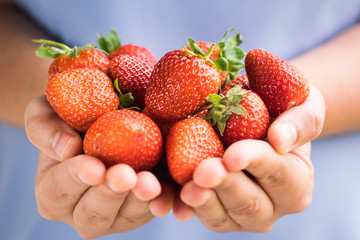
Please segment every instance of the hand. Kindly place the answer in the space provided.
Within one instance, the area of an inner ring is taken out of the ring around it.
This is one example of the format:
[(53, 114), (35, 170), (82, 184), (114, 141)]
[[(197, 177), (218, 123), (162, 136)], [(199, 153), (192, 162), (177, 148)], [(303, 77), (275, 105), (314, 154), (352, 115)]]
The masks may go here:
[(219, 232), (237, 231), (260, 232), (265, 232), (270, 230), (278, 218), (287, 214), (300, 212), (307, 208), (312, 199), (314, 169), (310, 160), (310, 141), (319, 136), (324, 122), (325, 108), (324, 101), (319, 90), (312, 86), (310, 96), (302, 105), (289, 109), (282, 114), (273, 122), (268, 131), (269, 142), (254, 140), (245, 140), (234, 143), (226, 150), (222, 159), (216, 158), (203, 160), (193, 174), (193, 180), (184, 185), (174, 205), (174, 215), (180, 220), (188, 220), (194, 212), (199, 220), (209, 229)]
[(155, 216), (164, 216), (170, 211), (174, 197), (173, 187), (166, 183), (160, 183), (152, 172), (146, 171), (135, 173), (132, 168), (124, 164), (119, 164), (107, 169), (99, 159), (81, 154), (82, 150), (82, 139), (79, 134), (68, 126), (65, 122), (60, 119), (47, 102), (43, 96), (32, 101), (29, 105), (25, 114), (25, 125), (28, 138), (40, 151), (35, 190), (38, 207), (40, 214), (47, 219), (66, 222), (75, 228), (83, 238), (93, 238), (117, 232), (126, 232), (139, 227), (147, 223)]

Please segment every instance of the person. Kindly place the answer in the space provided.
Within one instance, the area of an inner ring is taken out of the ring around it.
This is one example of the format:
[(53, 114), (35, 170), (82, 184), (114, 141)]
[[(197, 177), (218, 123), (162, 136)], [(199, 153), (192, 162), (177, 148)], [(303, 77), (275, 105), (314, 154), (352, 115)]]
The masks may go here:
[[(3, 46), (9, 46), (1, 57), (14, 65), (2, 65), (3, 82), (1, 107), (2, 120), (25, 126), (28, 139), (40, 150), (36, 181), (36, 203), (32, 194), (33, 184), (29, 179), (35, 179), (36, 151), (25, 139), (24, 131), (1, 122), (1, 196), (2, 209), (1, 232), (5, 239), (79, 239), (79, 235), (86, 238), (118, 239), (122, 237), (128, 239), (150, 238), (177, 239), (189, 238), (224, 239), (242, 238), (251, 239), (358, 239), (360, 235), (358, 228), (359, 219), (357, 202), (360, 198), (358, 191), (352, 189), (356, 179), (359, 151), (356, 145), (360, 139), (359, 132), (315, 141), (312, 148), (310, 162), (310, 142), (320, 134), (327, 136), (359, 130), (360, 126), (358, 67), (360, 28), (356, 23), (360, 16), (360, 4), (353, 1), (330, 2), (325, 0), (316, 2), (296, 1), (289, 3), (264, 1), (237, 3), (224, 14), (218, 13), (224, 19), (212, 21), (198, 13), (212, 13), (218, 5), (216, 1), (197, 2), (131, 1), (125, 5), (111, 0), (111, 8), (98, 1), (87, 1), (87, 12), (80, 12), (82, 1), (26, 1), (16, 2), (50, 33), (70, 43), (81, 45), (93, 37), (95, 31), (106, 32), (115, 26), (122, 36), (130, 36), (141, 45), (146, 45), (159, 56), (172, 49), (181, 47), (188, 35), (199, 40), (218, 41), (223, 31), (231, 24), (244, 35), (243, 49), (264, 48), (283, 58), (290, 59), (305, 74), (312, 84), (309, 99), (300, 106), (288, 110), (273, 123), (269, 130), (269, 144), (261, 141), (242, 141), (230, 146), (222, 159), (210, 159), (203, 161), (194, 174), (194, 180), (178, 191), (168, 184), (159, 182), (150, 172), (135, 173), (125, 165), (119, 165), (106, 171), (98, 160), (81, 154), (81, 138), (52, 111), (43, 96), (33, 99), (25, 111), (25, 123), (21, 119), (29, 99), (43, 95), (48, 62), (32, 56), (34, 47), (29, 40), (42, 34), (13, 8), (1, 9), (1, 27)], [(10, 70), (19, 65), (18, 56), (25, 56), (25, 60), (35, 63), (31, 65), (21, 63), (22, 71)], [(59, 222), (48, 222), (36, 214), (36, 204), (44, 217)], [(258, 184), (240, 170), (245, 169), (255, 176)], [(270, 231), (263, 234), (241, 233), (236, 231), (259, 232)], [(171, 207), (176, 219), (186, 222), (179, 223), (169, 213)], [(23, 43), (17, 45), (24, 52), (20, 55), (14, 43)], [(66, 7), (66, 18), (61, 10)], [(339, 60), (334, 65), (333, 55)], [(24, 33), (12, 29), (25, 29)], [(239, 18), (235, 25), (232, 18)], [(323, 96), (327, 107), (325, 112)], [(16, 28), (7, 23), (17, 24)], [(114, 232), (122, 232), (120, 236)]]

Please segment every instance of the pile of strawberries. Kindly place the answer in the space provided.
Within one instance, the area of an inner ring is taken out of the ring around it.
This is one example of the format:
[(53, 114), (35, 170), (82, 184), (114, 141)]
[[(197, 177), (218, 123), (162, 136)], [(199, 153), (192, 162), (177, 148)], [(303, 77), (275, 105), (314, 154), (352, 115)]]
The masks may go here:
[[(49, 103), (61, 118), (77, 131), (85, 133), (83, 147), (85, 154), (97, 157), (103, 161), (107, 167), (120, 163), (128, 164), (136, 171), (151, 170), (160, 165), (165, 166), (171, 176), (177, 183), (182, 185), (191, 180), (194, 170), (202, 160), (211, 157), (221, 157), (228, 146), (237, 141), (248, 139), (266, 140), (267, 130), (271, 121), (288, 108), (298, 105), (304, 102), (309, 93), (309, 83), (296, 68), (286, 61), (261, 49), (252, 50), (246, 54), (239, 46), (242, 41), (240, 33), (228, 37), (231, 28), (217, 44), (206, 42), (196, 42), (190, 38), (183, 48), (167, 52), (158, 62), (149, 49), (131, 44), (122, 45), (114, 29), (104, 37), (98, 37), (99, 50), (93, 43), (80, 48), (70, 48), (63, 44), (47, 40), (34, 40), (41, 44), (36, 52), (38, 56), (54, 59), (49, 68), (46, 95)], [(245, 67), (246, 73), (239, 75), (240, 70)]]

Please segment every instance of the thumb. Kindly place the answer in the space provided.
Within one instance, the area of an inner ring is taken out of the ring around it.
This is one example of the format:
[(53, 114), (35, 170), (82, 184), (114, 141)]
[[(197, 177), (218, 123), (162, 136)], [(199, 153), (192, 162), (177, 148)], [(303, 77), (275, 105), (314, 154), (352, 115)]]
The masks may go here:
[(25, 118), (25, 129), (29, 141), (41, 151), (53, 158), (59, 161), (63, 161), (69, 158), (77, 155), (82, 152), (82, 139), (79, 134), (62, 120), (51, 107), (48, 103), (45, 96), (41, 96), (31, 101), (27, 107), (24, 118)]
[(268, 132), (268, 138), (271, 145), (278, 153), (283, 154), (288, 152), (308, 142), (313, 140), (319, 136), (323, 128), (325, 116), (325, 103), (321, 92), (315, 87), (311, 85), (310, 88), (310, 93), (305, 102), (298, 106), (289, 109), (282, 113), (270, 126)]

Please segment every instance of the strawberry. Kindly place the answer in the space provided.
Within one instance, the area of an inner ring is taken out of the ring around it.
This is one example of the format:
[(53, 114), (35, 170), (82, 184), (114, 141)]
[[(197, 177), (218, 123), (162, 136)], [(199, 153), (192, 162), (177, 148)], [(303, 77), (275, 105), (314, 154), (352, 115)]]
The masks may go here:
[(227, 84), (226, 84), (222, 90), (222, 92), (223, 92), (232, 88), (238, 85), (240, 85), (242, 89), (251, 90), (249, 81), (247, 77), (247, 74), (243, 74), (236, 77)]
[(122, 93), (126, 94), (131, 92), (134, 99), (134, 105), (142, 109), (145, 105), (144, 100), (145, 94), (150, 78), (153, 68), (151, 64), (144, 58), (126, 54), (117, 56), (111, 60), (108, 66), (107, 73), (109, 77), (113, 80), (118, 80), (118, 85)]
[(162, 137), (159, 129), (155, 123), (150, 118), (143, 114), (133, 110), (121, 109), (106, 113), (97, 120), (89, 129), (85, 135), (83, 146), (85, 154), (96, 157), (103, 161), (107, 167), (120, 163), (128, 164), (136, 171), (150, 170), (158, 163), (162, 155), (163, 147)]
[(182, 185), (191, 180), (194, 171), (201, 161), (207, 158), (216, 157), (222, 157), (224, 150), (223, 146), (219, 138), (213, 129), (207, 121), (201, 118), (187, 118), (174, 124), (167, 137), (165, 148), (168, 166), (170, 174), (175, 181), (179, 184)]
[(148, 60), (152, 67), (157, 63), (156, 57), (154, 55), (150, 50), (144, 47), (132, 44), (129, 44), (121, 45), (121, 41), (117, 32), (113, 29), (107, 34), (105, 34), (105, 37), (98, 36), (98, 44), (100, 48), (109, 53), (108, 57), (110, 60), (119, 55), (128, 54), (132, 54), (139, 57), (142, 57)]
[(249, 80), (251, 88), (253, 91), (260, 95), (267, 107), (271, 116), (274, 118), (286, 110), (292, 107), (303, 103), (309, 94), (309, 84), (307, 80), (297, 68), (288, 62), (264, 50), (256, 49), (247, 53), (245, 61), (245, 67)]
[(205, 59), (193, 54), (189, 54), (186, 50), (175, 50), (168, 53), (160, 59), (153, 72), (150, 78), (150, 82), (145, 97), (145, 104), (152, 115), (159, 119), (171, 121), (181, 119), (195, 112), (201, 108), (206, 104), (206, 96), (212, 93), (216, 93), (219, 89), (219, 84), (220, 80), (218, 71), (209, 63)]
[(33, 40), (34, 42), (41, 43), (41, 46), (36, 50), (35, 54), (40, 57), (53, 59), (48, 71), (48, 80), (52, 79), (56, 74), (72, 69), (81, 68), (96, 68), (106, 73), (106, 71), (109, 61), (107, 57), (104, 53), (94, 48), (97, 47), (93, 44), (89, 44), (84, 46), (80, 48), (77, 47), (71, 48), (64, 44), (48, 40), (39, 39), (37, 40)]
[[(195, 113), (207, 104), (206, 97), (210, 94), (218, 93), (221, 82), (219, 71), (225, 71), (231, 66), (231, 62), (224, 57), (220, 57), (213, 62), (209, 58), (215, 46), (214, 44), (205, 55), (205, 54), (193, 39), (189, 38), (188, 40), (191, 50), (190, 52), (185, 45), (183, 49), (170, 51), (163, 56), (156, 65), (150, 79), (150, 83), (146, 92), (145, 99), (145, 104), (152, 115), (159, 119), (172, 121), (182, 119), (187, 116)], [(232, 53), (238, 54), (235, 56), (231, 55), (229, 50), (228, 58), (235, 59), (240, 51), (233, 50)]]
[(269, 113), (264, 103), (256, 93), (241, 88), (241, 86), (236, 86), (231, 89), (223, 91), (221, 95), (209, 95), (208, 100), (212, 103), (207, 107), (208, 113), (204, 117), (204, 119), (208, 119), (212, 126), (216, 124), (220, 133), (220, 138), (226, 148), (227, 147), (237, 141), (245, 139), (256, 139), (261, 140), (265, 139), (269, 123)]
[(49, 103), (62, 119), (67, 122), (70, 126), (79, 131), (84, 132), (89, 128), (91, 124), (95, 122), (98, 117), (107, 112), (117, 109), (119, 105), (119, 100), (113, 88), (112, 81), (106, 74), (99, 70), (94, 68), (80, 68), (78, 69), (73, 69), (57, 74), (48, 82), (46, 90), (46, 95)]

